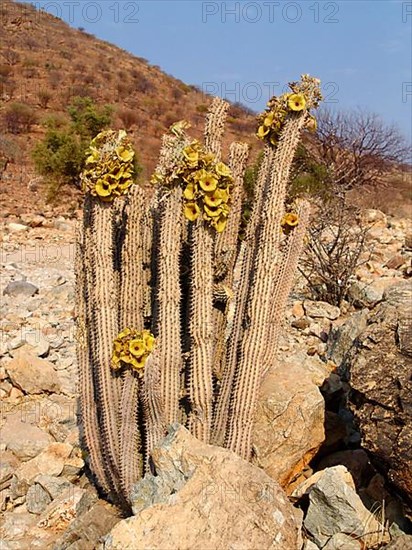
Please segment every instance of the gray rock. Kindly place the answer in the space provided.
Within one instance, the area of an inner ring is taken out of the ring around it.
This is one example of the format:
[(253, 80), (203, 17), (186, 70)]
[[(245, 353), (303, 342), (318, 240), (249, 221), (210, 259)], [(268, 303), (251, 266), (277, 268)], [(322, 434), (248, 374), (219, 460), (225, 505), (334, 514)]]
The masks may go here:
[(47, 507), (50, 503), (52, 499), (46, 490), (38, 483), (34, 483), (28, 490), (26, 496), (26, 504), (27, 510), (31, 513), (35, 514), (39, 514), (43, 512)]
[(333, 361), (337, 366), (342, 367), (347, 360), (350, 353), (353, 349), (356, 339), (367, 326), (368, 310), (365, 309), (352, 315), (344, 324), (337, 328), (332, 329), (327, 344), (327, 357)]
[(353, 488), (348, 485), (341, 473), (342, 466), (325, 469), (321, 477), (311, 488), (309, 492), (309, 507), (304, 522), (305, 527), (317, 545), (322, 547), (335, 535), (340, 533), (357, 536), (368, 546), (373, 546), (381, 540), (382, 527), (372, 514), (367, 510)]
[(38, 293), (39, 289), (38, 287), (31, 283), (23, 280), (19, 281), (13, 281), (9, 282), (3, 291), (3, 295), (9, 295), (7, 296), (17, 297), (22, 296), (31, 297)]
[(404, 534), (397, 537), (393, 540), (387, 545), (383, 547), (384, 549), (385, 550), (411, 550), (412, 548), (412, 536)]
[(336, 306), (334, 306), (326, 302), (319, 301), (305, 300), (303, 304), (304, 309), (307, 316), (314, 318), (326, 318), (332, 320), (337, 319), (340, 315), (340, 309)]
[(89, 510), (75, 519), (58, 540), (54, 542), (53, 550), (95, 550), (97, 544), (120, 520), (118, 513), (114, 507), (111, 507), (106, 503), (99, 501), (92, 506)]
[(384, 294), (387, 289), (396, 285), (402, 280), (401, 278), (387, 277), (380, 277), (370, 282), (357, 281), (350, 286), (348, 293), (349, 297), (356, 306), (372, 308), (384, 299)]
[(412, 366), (412, 358), (409, 352), (410, 341), (408, 337), (412, 315), (412, 281), (407, 281), (387, 291), (385, 300), (374, 309), (369, 318), (368, 326), (358, 338), (357, 352), (351, 360), (349, 367), (349, 381), (353, 391), (350, 395), (350, 406), (362, 436), (362, 447), (367, 450), (378, 470), (402, 493), (412, 500), (412, 467), (410, 451), (412, 446), (412, 382), (411, 378)]
[(329, 540), (326, 545), (321, 548), (324, 550), (360, 550), (364, 547), (361, 542), (348, 535), (341, 533), (339, 533), (332, 536)]
[(12, 415), (7, 417), (6, 421), (0, 432), (0, 440), (6, 445), (6, 449), (13, 452), (20, 460), (27, 461), (35, 457), (53, 441), (51, 437), (37, 426), (22, 421), (18, 415)]
[(52, 476), (48, 475), (38, 475), (34, 481), (46, 491), (50, 496), (52, 501), (56, 498), (66, 490), (71, 485), (69, 481), (61, 477)]

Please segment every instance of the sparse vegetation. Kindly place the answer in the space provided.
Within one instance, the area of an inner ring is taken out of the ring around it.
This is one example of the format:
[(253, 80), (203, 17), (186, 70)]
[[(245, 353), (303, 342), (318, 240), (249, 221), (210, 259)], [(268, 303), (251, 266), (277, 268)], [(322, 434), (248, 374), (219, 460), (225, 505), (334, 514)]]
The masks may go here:
[(3, 124), (7, 132), (14, 134), (26, 133), (30, 131), (33, 125), (38, 120), (35, 112), (29, 105), (17, 102), (11, 104), (6, 106), (2, 116)]

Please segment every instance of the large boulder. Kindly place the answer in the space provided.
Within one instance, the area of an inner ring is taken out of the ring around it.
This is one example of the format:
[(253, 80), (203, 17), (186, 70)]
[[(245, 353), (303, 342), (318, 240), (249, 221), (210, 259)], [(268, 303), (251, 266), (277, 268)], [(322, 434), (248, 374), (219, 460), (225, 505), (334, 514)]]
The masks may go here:
[[(362, 542), (367, 548), (374, 547), (379, 543), (390, 540), (382, 526), (377, 520), (365, 507), (356, 492), (348, 471), (342, 466), (328, 468), (316, 474), (316, 481), (307, 490), (309, 497), (309, 505), (304, 522), (305, 529), (310, 534), (311, 538), (319, 547), (334, 550), (352, 547), (343, 542), (347, 536), (357, 539), (360, 550)], [(305, 483), (309, 484), (310, 479)]]
[(104, 548), (108, 550), (134, 550), (138, 548), (146, 548), (162, 550), (201, 550), (213, 550), (235, 548), (254, 550), (258, 548), (286, 550), (297, 550), (298, 530), (293, 509), (279, 485), (262, 471), (244, 460), (229, 450), (205, 444), (192, 437), (186, 429), (178, 425), (174, 425), (167, 436), (154, 451), (152, 455), (156, 475), (148, 475), (135, 485), (132, 495), (134, 516), (119, 522), (107, 537)]
[(277, 480), (284, 487), (301, 472), (314, 456), (325, 439), (325, 403), (319, 388), (327, 377), (329, 373), (324, 364), (316, 357), (311, 357), (303, 352), (279, 361), (272, 369), (263, 383), (257, 409), (253, 434), (254, 463), (263, 469), (271, 477)]
[(384, 295), (384, 301), (371, 312), (367, 327), (357, 339), (357, 353), (353, 355), (350, 366), (351, 403), (353, 412), (361, 431), (363, 447), (368, 450), (375, 466), (382, 471), (403, 495), (412, 503), (412, 463), (411, 459), (412, 437), (412, 281), (406, 281), (387, 290)]

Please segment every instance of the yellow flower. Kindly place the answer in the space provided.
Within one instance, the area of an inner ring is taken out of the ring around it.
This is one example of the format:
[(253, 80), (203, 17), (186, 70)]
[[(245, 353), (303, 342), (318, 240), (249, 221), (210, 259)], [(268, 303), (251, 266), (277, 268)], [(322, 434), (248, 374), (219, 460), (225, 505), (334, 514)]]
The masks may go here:
[(225, 177), (229, 177), (231, 176), (231, 172), (228, 166), (222, 162), (218, 162), (215, 167), (215, 170), (218, 175)]
[(202, 163), (206, 165), (211, 164), (215, 161), (215, 157), (213, 153), (209, 152), (210, 153), (205, 153), (201, 158)]
[(300, 94), (290, 94), (288, 97), (288, 107), (293, 111), (301, 111), (305, 109), (306, 105), (306, 100), (303, 94), (299, 93)]
[(285, 214), (281, 222), (281, 226), (286, 226), (291, 228), (297, 226), (299, 222), (299, 218), (297, 214), (291, 212), (286, 214)]
[(133, 357), (130, 362), (130, 363), (135, 371), (136, 370), (140, 375), (142, 370), (143, 369), (147, 359), (147, 355), (144, 355), (140, 357)]
[(219, 189), (222, 200), (225, 203), (227, 203), (229, 199), (229, 189), (228, 187), (226, 188), (221, 188)]
[(220, 208), (211, 208), (206, 205), (204, 205), (204, 210), (208, 218), (209, 217), (216, 217), (220, 215), (221, 213), (221, 212)]
[(155, 338), (148, 330), (144, 330), (146, 331), (143, 331), (143, 340), (146, 347), (147, 351), (151, 352), (153, 350), (155, 342)]
[(213, 220), (212, 224), (213, 226), (216, 230), (219, 233), (223, 232), (227, 224), (227, 218), (223, 216), (222, 216), (217, 219), (218, 220)]
[(184, 198), (191, 201), (195, 198), (195, 194), (197, 190), (197, 187), (195, 183), (188, 183), (183, 193)]
[(223, 201), (222, 192), (220, 189), (216, 189), (213, 193), (208, 193), (204, 196), (204, 200), (205, 204), (211, 207), (215, 207), (220, 205)]
[(199, 183), (201, 188), (205, 191), (213, 191), (217, 188), (218, 181), (214, 176), (213, 174), (209, 172), (205, 172), (205, 174), (200, 178)]
[(199, 157), (199, 153), (191, 144), (183, 149), (183, 156), (188, 160), (190, 164), (197, 165), (197, 164)]
[(125, 338), (126, 337), (131, 335), (131, 330), (130, 328), (126, 328), (118, 334), (117, 339), (117, 340), (121, 340)]
[(97, 195), (101, 197), (108, 197), (111, 195), (112, 191), (113, 188), (111, 184), (101, 179), (97, 181), (95, 188)]
[(124, 162), (129, 162), (133, 159), (134, 155), (133, 151), (129, 149), (127, 149), (123, 146), (119, 146), (121, 147), (116, 148), (116, 154), (118, 158)]
[(263, 126), (259, 126), (257, 133), (257, 136), (262, 139), (269, 133), (270, 129), (271, 128), (266, 127), (262, 125)]
[(184, 209), (184, 217), (190, 221), (195, 221), (198, 217), (200, 214), (200, 209), (198, 205), (194, 202), (189, 202), (185, 204)]
[(269, 127), (271, 126), (274, 120), (274, 114), (275, 113), (271, 112), (267, 114), (267, 115), (264, 119), (263, 124), (264, 126)]
[(131, 340), (129, 343), (129, 350), (131, 354), (135, 357), (139, 357), (143, 356), (146, 352), (146, 347), (143, 340), (138, 338)]

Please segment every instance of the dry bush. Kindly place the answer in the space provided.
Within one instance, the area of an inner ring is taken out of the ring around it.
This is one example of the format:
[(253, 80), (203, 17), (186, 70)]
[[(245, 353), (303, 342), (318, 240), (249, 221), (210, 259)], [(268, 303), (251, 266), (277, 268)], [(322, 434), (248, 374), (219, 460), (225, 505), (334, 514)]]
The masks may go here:
[(325, 109), (319, 112), (317, 134), (308, 147), (310, 153), (314, 160), (327, 168), (331, 182), (336, 188), (337, 192), (344, 193), (352, 189), (376, 184), (381, 180), (382, 176), (392, 168), (394, 163), (402, 163), (406, 161), (410, 152), (407, 144), (403, 136), (395, 126), (385, 124), (377, 114), (357, 110), (344, 112), (333, 112)]
[(51, 88), (54, 90), (59, 86), (61, 85), (62, 79), (62, 75), (60, 72), (56, 71), (51, 71), (48, 77), (48, 81)]
[(135, 110), (126, 108), (120, 108), (117, 113), (120, 120), (123, 126), (126, 130), (128, 130), (133, 126), (137, 125), (139, 121), (139, 117)]
[(20, 60), (21, 57), (19, 53), (11, 48), (7, 48), (2, 51), (2, 56), (5, 61), (8, 65), (13, 66), (17, 64)]
[(2, 119), (6, 131), (15, 134), (25, 133), (30, 132), (32, 125), (36, 123), (37, 119), (36, 113), (34, 111), (29, 105), (15, 102), (7, 106), (3, 113)]
[(48, 90), (42, 89), (38, 91), (38, 98), (39, 106), (43, 108), (43, 109), (47, 109), (49, 103), (52, 98), (52, 95)]
[(359, 210), (344, 203), (344, 201), (336, 199), (318, 206), (311, 225), (308, 231), (308, 240), (299, 270), (307, 282), (313, 298), (339, 306), (347, 294), (348, 289), (353, 280), (356, 270), (370, 259), (371, 250), (365, 257), (366, 249), (366, 244), (369, 227), (362, 225), (359, 218)]

